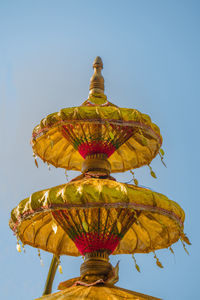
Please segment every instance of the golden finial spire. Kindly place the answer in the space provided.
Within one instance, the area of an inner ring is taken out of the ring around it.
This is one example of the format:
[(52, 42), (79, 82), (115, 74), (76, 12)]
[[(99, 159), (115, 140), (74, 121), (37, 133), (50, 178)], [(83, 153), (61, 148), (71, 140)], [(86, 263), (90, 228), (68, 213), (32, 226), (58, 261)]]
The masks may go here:
[(94, 73), (90, 80), (90, 86), (89, 91), (90, 89), (89, 95), (94, 94), (104, 94), (104, 79), (101, 73), (101, 71), (103, 68), (103, 64), (102, 60), (98, 55), (93, 62)]

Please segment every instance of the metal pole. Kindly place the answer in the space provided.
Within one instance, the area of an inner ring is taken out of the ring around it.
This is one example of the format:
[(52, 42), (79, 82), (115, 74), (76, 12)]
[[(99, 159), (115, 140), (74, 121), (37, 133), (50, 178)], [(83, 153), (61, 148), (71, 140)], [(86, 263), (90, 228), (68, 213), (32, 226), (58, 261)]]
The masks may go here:
[(46, 295), (51, 293), (52, 289), (52, 287), (55, 276), (59, 263), (59, 257), (55, 255), (54, 254), (50, 265), (50, 266), (46, 281), (44, 290), (43, 295)]

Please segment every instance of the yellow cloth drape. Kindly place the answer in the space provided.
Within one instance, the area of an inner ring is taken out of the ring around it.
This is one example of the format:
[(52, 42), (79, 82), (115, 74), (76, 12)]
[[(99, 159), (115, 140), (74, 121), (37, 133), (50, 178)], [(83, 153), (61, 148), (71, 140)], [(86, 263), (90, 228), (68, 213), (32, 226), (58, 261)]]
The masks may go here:
[[(151, 119), (148, 115), (140, 113), (138, 110), (125, 108), (121, 108), (114, 106), (81, 106), (77, 107), (62, 109), (58, 112), (49, 115), (45, 118), (41, 120), (40, 124), (34, 128), (33, 133), (32, 144), (34, 153), (41, 158), (44, 162), (48, 162), (56, 167), (61, 167), (70, 170), (76, 170), (80, 171), (84, 159), (73, 146), (70, 140), (63, 136), (62, 126), (66, 124), (70, 124), (76, 128), (77, 135), (79, 135), (82, 129), (84, 132), (84, 137), (93, 134), (97, 125), (102, 125), (102, 134), (108, 134), (112, 126), (128, 126), (134, 130), (134, 135), (130, 138), (110, 156), (109, 161), (111, 164), (111, 172), (122, 172), (142, 166), (150, 163), (157, 154), (162, 144), (162, 139), (158, 126), (151, 122)], [(82, 137), (80, 134), (80, 141)]]
[[(57, 233), (52, 229), (55, 223), (51, 211), (61, 209), (69, 209), (72, 214), (76, 217), (76, 210), (87, 209), (91, 210), (99, 206), (102, 210), (110, 208), (121, 207), (140, 212), (137, 222), (132, 225), (115, 250), (113, 254), (146, 253), (159, 249), (168, 247), (180, 239), (183, 230), (184, 212), (178, 204), (170, 200), (165, 196), (147, 189), (134, 186), (135, 185), (125, 184), (107, 179), (98, 179), (90, 178), (72, 182), (34, 193), (28, 198), (22, 201), (11, 213), (10, 227), (14, 230), (23, 243), (51, 252), (58, 255), (63, 254), (77, 256), (80, 254), (74, 243), (57, 223)], [(92, 219), (92, 210), (90, 215)]]

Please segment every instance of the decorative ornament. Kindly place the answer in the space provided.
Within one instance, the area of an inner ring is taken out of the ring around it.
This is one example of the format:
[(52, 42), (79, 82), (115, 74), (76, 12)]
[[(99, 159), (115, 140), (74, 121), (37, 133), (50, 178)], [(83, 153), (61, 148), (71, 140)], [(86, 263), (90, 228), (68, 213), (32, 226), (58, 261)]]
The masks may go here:
[[(140, 268), (136, 262), (134, 253), (146, 253), (153, 252), (157, 267), (164, 268), (154, 251), (167, 248), (174, 254), (171, 245), (175, 243), (180, 239), (187, 254), (185, 243), (190, 245), (189, 238), (183, 233), (185, 215), (183, 210), (178, 204), (161, 194), (139, 186), (133, 170), (144, 165), (148, 165), (152, 177), (157, 178), (150, 164), (154, 157), (159, 153), (162, 163), (164, 152), (161, 148), (162, 140), (159, 128), (151, 121), (150, 117), (134, 109), (120, 108), (110, 102), (104, 94), (104, 80), (101, 73), (103, 66), (101, 58), (97, 57), (93, 63), (94, 73), (91, 79), (89, 97), (81, 106), (63, 109), (44, 118), (33, 130), (32, 139), (33, 154), (37, 168), (36, 155), (46, 162), (50, 170), (50, 164), (68, 170), (77, 170), (83, 172), (68, 183), (33, 193), (29, 198), (25, 199), (12, 211), (9, 225), (23, 245), (27, 244), (38, 249), (38, 255), (42, 264), (40, 249), (53, 253), (53, 257), (50, 267), (42, 300), (55, 299), (102, 299), (102, 297), (112, 299), (159, 299), (119, 288), (114, 285), (118, 281), (119, 261), (114, 268), (109, 261), (109, 255), (124, 254), (132, 254), (136, 270), (140, 273)], [(60, 263), (60, 255), (82, 256), (84, 259), (80, 269), (80, 276), (63, 282), (59, 284), (60, 292), (50, 295), (55, 274), (57, 269), (62, 273), (62, 267)], [(109, 173), (122, 172), (129, 170), (133, 176), (134, 185), (117, 182)], [(17, 239), (17, 250), (21, 253), (21, 247)]]

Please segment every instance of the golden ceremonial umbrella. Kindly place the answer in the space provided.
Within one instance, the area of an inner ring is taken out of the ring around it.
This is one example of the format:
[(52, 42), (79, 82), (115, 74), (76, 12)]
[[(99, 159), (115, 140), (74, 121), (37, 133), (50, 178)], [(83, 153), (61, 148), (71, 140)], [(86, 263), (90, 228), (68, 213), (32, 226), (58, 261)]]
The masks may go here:
[(158, 127), (153, 123), (148, 115), (140, 113), (137, 109), (120, 108), (108, 101), (104, 93), (104, 80), (101, 74), (101, 70), (103, 66), (100, 56), (94, 60), (94, 74), (91, 79), (89, 98), (80, 107), (65, 108), (42, 119), (39, 125), (33, 130), (32, 143), (34, 154), (40, 157), (43, 161), (51, 164), (57, 167), (61, 167), (67, 170), (72, 170), (85, 171), (85, 166), (83, 162), (88, 160), (96, 154), (103, 159), (108, 159), (110, 166), (111, 172), (122, 172), (148, 164), (149, 165), (152, 160), (158, 153), (162, 143), (162, 138)]
[(27, 244), (53, 253), (59, 256), (63, 254), (77, 256), (104, 249), (109, 254), (122, 254), (145, 253), (164, 248), (169, 247), (174, 243), (184, 236), (183, 232), (184, 212), (178, 204), (170, 200), (165, 196), (147, 189), (138, 187), (134, 185), (125, 184), (108, 179), (86, 178), (80, 180), (76, 180), (69, 183), (34, 193), (28, 198), (24, 200), (12, 211), (11, 215), (10, 226), (21, 240), (23, 244)]
[[(86, 295), (96, 295), (95, 299), (99, 299), (102, 291), (112, 299), (118, 299), (122, 296), (126, 299), (158, 299), (128, 291), (122, 290), (113, 286), (111, 290), (109, 284), (113, 284), (118, 281), (118, 276), (109, 262), (109, 254), (129, 254), (154, 252), (154, 257), (158, 266), (163, 267), (154, 251), (163, 248), (169, 247), (180, 239), (188, 241), (183, 232), (184, 212), (178, 204), (170, 200), (164, 195), (133, 185), (120, 183), (112, 179), (101, 179), (84, 177), (63, 185), (37, 192), (21, 202), (11, 213), (10, 227), (14, 230), (17, 236), (24, 243), (54, 253), (56, 258), (63, 254), (77, 256), (82, 255), (85, 259), (80, 271), (80, 277), (69, 280), (60, 287), (63, 291), (43, 299), (76, 299), (78, 294), (83, 300)], [(138, 272), (140, 267), (135, 263)], [(55, 259), (54, 264), (58, 264)], [(103, 290), (98, 289), (103, 286)]]
[[(94, 62), (94, 74), (91, 79), (89, 97), (82, 106), (63, 109), (58, 113), (51, 114), (41, 121), (39, 125), (35, 127), (32, 137), (32, 143), (35, 159), (37, 154), (44, 162), (70, 170), (79, 170), (83, 173), (68, 183), (33, 193), (29, 198), (23, 200), (11, 213), (10, 226), (17, 237), (17, 247), (20, 251), (19, 239), (23, 245), (27, 244), (54, 254), (46, 284), (44, 295), (50, 293), (54, 276), (58, 265), (60, 255), (83, 256), (84, 261), (80, 269), (80, 276), (66, 281), (59, 285), (60, 292), (47, 296), (40, 299), (101, 299), (102, 295), (108, 299), (159, 299), (145, 295), (115, 287), (114, 285), (118, 280), (118, 263), (114, 269), (109, 261), (109, 254), (132, 254), (136, 269), (140, 271), (133, 254), (153, 252), (156, 263), (159, 267), (163, 267), (154, 251), (165, 248), (173, 252), (171, 245), (180, 239), (186, 252), (185, 243), (191, 244), (183, 231), (185, 214), (181, 207), (175, 202), (163, 195), (138, 186), (138, 181), (134, 178), (135, 185), (117, 182), (109, 173), (114, 172), (122, 172), (150, 164), (153, 158), (159, 153), (162, 161), (164, 152), (160, 149), (162, 142), (162, 138), (158, 127), (151, 121), (150, 117), (133, 109), (119, 108), (108, 101), (104, 93), (104, 80), (101, 74), (103, 66), (101, 59), (97, 57)], [(156, 175), (149, 165), (153, 178)]]

